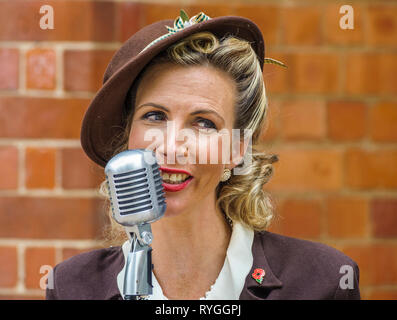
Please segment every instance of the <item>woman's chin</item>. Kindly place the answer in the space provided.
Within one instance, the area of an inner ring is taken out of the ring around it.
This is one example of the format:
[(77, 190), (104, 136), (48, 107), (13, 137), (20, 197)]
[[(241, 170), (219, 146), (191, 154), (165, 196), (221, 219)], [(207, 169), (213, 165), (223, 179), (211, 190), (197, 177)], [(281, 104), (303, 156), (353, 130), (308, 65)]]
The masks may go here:
[(173, 211), (169, 210), (165, 210), (167, 211), (165, 212), (163, 218), (172, 218), (177, 216), (181, 214), (181, 212)]
[(187, 212), (191, 211), (190, 207), (192, 206), (188, 205), (187, 201), (181, 201), (181, 199), (174, 199), (166, 198), (166, 210), (164, 214), (164, 217), (174, 217), (183, 214), (183, 212)]
[(184, 206), (174, 206), (167, 203), (167, 207), (165, 213), (164, 212), (164, 217), (174, 217), (179, 215), (186, 210), (186, 207)]

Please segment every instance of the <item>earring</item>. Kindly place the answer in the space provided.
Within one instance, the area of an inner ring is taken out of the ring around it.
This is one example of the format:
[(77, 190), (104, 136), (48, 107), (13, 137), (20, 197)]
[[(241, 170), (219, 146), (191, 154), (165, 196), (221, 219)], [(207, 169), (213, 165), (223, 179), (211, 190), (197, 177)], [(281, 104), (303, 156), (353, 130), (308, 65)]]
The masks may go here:
[(231, 176), (231, 170), (227, 168), (225, 168), (223, 173), (221, 179), (222, 182), (227, 181)]

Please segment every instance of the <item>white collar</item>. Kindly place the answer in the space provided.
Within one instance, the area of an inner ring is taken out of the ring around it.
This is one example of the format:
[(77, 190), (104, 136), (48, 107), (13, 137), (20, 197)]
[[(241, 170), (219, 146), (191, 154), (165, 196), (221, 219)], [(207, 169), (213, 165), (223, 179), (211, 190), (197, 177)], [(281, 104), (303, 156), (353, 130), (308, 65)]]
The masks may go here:
[[(252, 247), (254, 235), (254, 231), (237, 222), (233, 222), (233, 229), (224, 264), (215, 282), (201, 299), (204, 300), (238, 300), (245, 283), (246, 277), (250, 271), (253, 263)], [(151, 300), (167, 300), (153, 272), (152, 273), (153, 294), (148, 298)], [(120, 293), (123, 298), (123, 292), (125, 264), (117, 277), (117, 283)], [(122, 246), (125, 261), (131, 248), (131, 243), (127, 240)]]

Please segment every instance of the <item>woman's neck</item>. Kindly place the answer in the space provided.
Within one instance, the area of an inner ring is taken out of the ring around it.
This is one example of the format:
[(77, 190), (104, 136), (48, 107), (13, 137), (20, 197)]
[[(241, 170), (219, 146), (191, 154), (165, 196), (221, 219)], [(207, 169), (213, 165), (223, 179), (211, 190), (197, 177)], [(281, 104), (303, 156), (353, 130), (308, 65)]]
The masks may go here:
[(188, 212), (181, 213), (172, 217), (165, 217), (152, 224), (152, 229), (154, 238), (152, 243), (154, 272), (159, 283), (167, 297), (177, 299), (196, 299), (204, 295), (215, 281), (223, 266), (231, 234), (231, 230), (222, 213), (213, 206), (204, 204), (203, 206), (197, 207)]

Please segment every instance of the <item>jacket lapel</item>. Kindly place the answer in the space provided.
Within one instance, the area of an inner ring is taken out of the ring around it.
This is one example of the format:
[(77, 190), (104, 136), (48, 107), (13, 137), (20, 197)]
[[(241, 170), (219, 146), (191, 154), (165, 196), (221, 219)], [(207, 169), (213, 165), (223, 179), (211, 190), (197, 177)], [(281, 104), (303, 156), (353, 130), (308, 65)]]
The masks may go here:
[[(240, 295), (240, 300), (261, 300), (265, 299), (273, 289), (281, 288), (283, 284), (282, 283), (279, 278), (275, 275), (270, 267), (265, 255), (261, 233), (255, 232), (252, 248), (253, 260), (253, 264), (249, 274), (247, 275), (243, 289)], [(261, 283), (255, 280), (255, 279), (252, 275), (256, 269), (262, 269), (264, 273), (263, 279)]]

